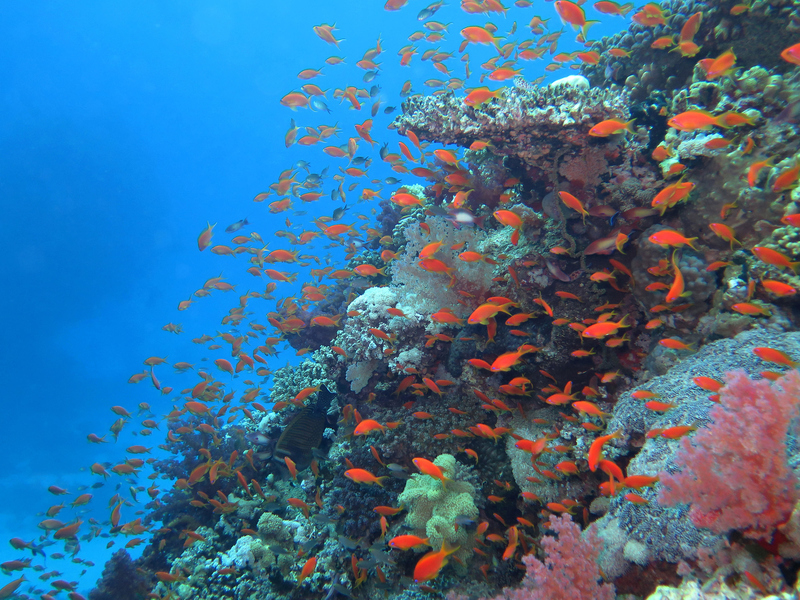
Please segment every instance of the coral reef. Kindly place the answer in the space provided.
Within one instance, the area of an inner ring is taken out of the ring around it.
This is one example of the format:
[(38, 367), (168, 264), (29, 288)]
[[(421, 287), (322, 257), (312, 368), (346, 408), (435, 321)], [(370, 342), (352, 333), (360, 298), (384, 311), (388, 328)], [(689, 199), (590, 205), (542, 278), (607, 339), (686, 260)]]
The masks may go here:
[[(734, 339), (724, 339), (706, 345), (697, 352), (670, 369), (666, 374), (651, 379), (642, 389), (675, 403), (675, 407), (662, 415), (646, 408), (644, 402), (632, 396), (635, 390), (621, 394), (608, 425), (609, 430), (621, 429), (628, 440), (628, 447), (637, 447), (637, 452), (627, 465), (627, 473), (657, 477), (663, 471), (676, 472), (680, 443), (659, 437), (644, 437), (648, 431), (682, 425), (702, 426), (710, 421), (709, 413), (716, 404), (708, 399), (709, 393), (692, 382), (692, 377), (707, 377), (724, 382), (726, 372), (740, 370), (755, 378), (764, 367), (764, 362), (752, 352), (755, 347), (772, 346), (800, 358), (800, 333), (776, 334), (768, 330), (756, 329), (739, 334)], [(596, 508), (605, 512), (595, 525), (601, 538), (606, 539), (606, 547), (599, 560), (603, 571), (610, 576), (623, 574), (635, 561), (639, 564), (662, 560), (676, 563), (683, 559), (695, 559), (698, 546), (715, 547), (719, 538), (710, 531), (698, 528), (689, 519), (689, 507), (685, 505), (665, 506), (657, 501), (659, 487), (638, 490), (649, 503), (638, 505), (617, 496), (608, 503), (597, 504)], [(646, 548), (645, 560), (630, 560), (631, 541)], [(795, 465), (797, 461), (791, 458), (798, 450), (790, 446), (790, 464)]]

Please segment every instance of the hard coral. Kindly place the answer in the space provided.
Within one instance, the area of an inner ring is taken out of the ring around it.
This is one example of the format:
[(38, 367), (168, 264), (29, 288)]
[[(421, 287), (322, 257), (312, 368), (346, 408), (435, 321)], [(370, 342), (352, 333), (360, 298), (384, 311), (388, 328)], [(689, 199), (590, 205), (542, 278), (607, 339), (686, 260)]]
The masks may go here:
[(753, 538), (769, 538), (777, 525), (786, 521), (798, 498), (797, 481), (787, 462), (786, 439), (791, 422), (797, 415), (796, 399), (800, 391), (800, 373), (793, 371), (772, 386), (766, 380), (754, 381), (741, 371), (729, 375), (728, 383), (721, 391), (720, 403), (710, 411), (711, 424), (690, 438), (684, 438), (676, 463), (684, 469), (676, 474), (661, 473), (662, 490), (658, 501), (664, 504), (691, 503), (690, 517), (695, 525), (722, 534), (734, 528)]
[(122, 549), (114, 553), (104, 567), (102, 577), (89, 595), (89, 600), (141, 600), (148, 597), (154, 582), (154, 577), (149, 577), (145, 571), (137, 568), (137, 563), (133, 561), (126, 550)]
[(545, 87), (527, 85), (510, 87), (504, 96), (482, 106), (473, 108), (464, 104), (462, 99), (453, 95), (443, 96), (411, 97), (403, 103), (403, 113), (393, 123), (400, 131), (413, 130), (420, 139), (432, 140), (445, 144), (453, 143), (466, 146), (479, 139), (491, 140), (497, 154), (518, 156), (531, 167), (540, 167), (543, 162), (555, 164), (564, 153), (586, 147), (590, 142), (586, 134), (591, 126), (603, 120), (612, 118), (627, 119), (627, 92), (588, 86), (588, 82), (582, 78), (570, 78), (569, 84), (555, 83)]

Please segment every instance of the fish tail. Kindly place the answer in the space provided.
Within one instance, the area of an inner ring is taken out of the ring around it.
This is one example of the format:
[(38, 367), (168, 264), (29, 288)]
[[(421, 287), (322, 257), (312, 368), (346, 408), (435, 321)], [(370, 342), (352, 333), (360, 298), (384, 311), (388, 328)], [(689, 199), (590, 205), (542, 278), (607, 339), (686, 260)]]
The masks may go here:
[(717, 126), (725, 129), (729, 129), (730, 127), (727, 123), (725, 117), (726, 117), (728, 113), (723, 113), (725, 114), (720, 115), (713, 120), (713, 124)]
[(584, 25), (581, 28), (581, 32), (584, 37), (585, 38), (588, 32), (589, 27), (590, 27), (595, 24), (599, 24), (601, 22), (597, 20), (591, 20), (589, 21), (585, 21)]

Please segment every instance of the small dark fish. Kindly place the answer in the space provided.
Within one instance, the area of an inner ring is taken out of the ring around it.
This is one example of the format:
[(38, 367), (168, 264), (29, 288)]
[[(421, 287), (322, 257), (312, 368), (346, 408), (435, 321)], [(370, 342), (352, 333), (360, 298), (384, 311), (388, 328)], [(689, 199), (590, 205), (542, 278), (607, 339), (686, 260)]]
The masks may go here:
[(388, 143), (386, 143), (380, 148), (379, 153), (381, 159), (385, 159), (389, 152), (388, 147)]
[(293, 211), (293, 215), (296, 216), (303, 216), (307, 214), (307, 211)]
[(454, 518), (454, 523), (460, 526), (466, 527), (470, 527), (475, 525), (475, 521), (466, 515), (459, 515)]
[(344, 206), (336, 208), (333, 212), (331, 217), (333, 221), (337, 221), (343, 217), (347, 209), (348, 208), (346, 204)]
[(324, 542), (325, 537), (324, 535), (306, 541), (300, 544), (300, 546), (304, 551), (306, 553), (310, 553), (313, 548), (318, 545)]
[(368, 570), (374, 568), (379, 562), (373, 558), (369, 559), (365, 559), (358, 562), (357, 565), (360, 569), (366, 569)]
[(268, 548), (271, 552), (277, 556), (278, 556), (289, 553), (286, 549), (279, 545), (275, 544), (268, 546)]
[(368, 71), (363, 75), (362, 80), (366, 83), (368, 83), (374, 80), (378, 73), (377, 71)]
[(309, 171), (310, 163), (304, 160), (298, 160), (296, 164), (297, 167), (305, 169), (307, 172)]
[(309, 182), (315, 184), (320, 183), (322, 180), (322, 174), (310, 173), (305, 179), (306, 182)]
[(389, 177), (385, 178), (384, 182), (389, 185), (396, 185), (402, 182), (401, 181), (401, 180), (397, 178), (393, 177)]
[(238, 231), (243, 227), (250, 224), (249, 223), (246, 217), (245, 219), (236, 222), (228, 226), (225, 230), (228, 233), (232, 233)]
[(396, 110), (396, 107), (392, 106), (388, 106), (384, 108), (384, 114), (390, 114)]
[(323, 100), (317, 96), (313, 96), (309, 103), (310, 108), (315, 111), (324, 111), (330, 113), (331, 111)]
[(338, 538), (339, 544), (343, 547), (348, 550), (355, 550), (358, 546), (358, 542), (348, 537), (343, 535), (339, 535)]
[(620, 211), (616, 211), (610, 218), (609, 216), (609, 223), (610, 227), (614, 227), (614, 224), (617, 217), (621, 214)]
[(389, 463), (387, 466), (388, 469), (393, 472), (403, 472), (408, 471), (408, 467), (406, 467), (396, 463)]
[(352, 159), (351, 164), (352, 165), (357, 166), (365, 163), (368, 159), (369, 158), (361, 156), (357, 156)]
[(370, 549), (369, 551), (374, 560), (386, 565), (393, 565), (394, 561), (392, 560), (391, 555), (384, 551), (380, 550)]
[(426, 9), (423, 9), (418, 13), (417, 18), (420, 22), (432, 16), (435, 13), (428, 8), (424, 8)]
[(263, 509), (268, 512), (275, 512), (281, 509), (286, 508), (286, 505), (276, 502), (271, 502), (259, 506)]
[(371, 99), (372, 98), (373, 98), (379, 94), (381, 89), (379, 85), (375, 85), (373, 86), (372, 86), (369, 93)]
[(347, 598), (351, 598), (353, 597), (349, 588), (335, 582), (329, 589), (328, 593), (324, 600), (333, 600), (337, 594), (341, 595)]
[(314, 522), (322, 526), (330, 524), (336, 523), (336, 520), (332, 518), (321, 514), (317, 514), (310, 518)]
[(339, 188), (334, 188), (331, 192), (331, 199), (335, 201), (338, 200), (340, 193), (338, 189)]

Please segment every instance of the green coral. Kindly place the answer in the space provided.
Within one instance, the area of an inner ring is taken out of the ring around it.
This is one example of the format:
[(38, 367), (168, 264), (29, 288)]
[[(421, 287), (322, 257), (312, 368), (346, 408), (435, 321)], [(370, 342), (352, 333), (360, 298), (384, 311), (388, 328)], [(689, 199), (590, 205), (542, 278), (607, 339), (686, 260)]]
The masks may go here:
[(439, 549), (444, 541), (451, 546), (461, 546), (456, 556), (465, 562), (472, 553), (472, 534), (463, 526), (456, 526), (456, 518), (462, 516), (474, 520), (478, 518), (479, 512), (475, 504), (476, 490), (469, 482), (453, 480), (456, 474), (456, 460), (451, 454), (442, 454), (432, 462), (441, 468), (448, 480), (444, 486), (440, 480), (422, 473), (414, 474), (406, 483), (405, 490), (398, 496), (398, 502), (408, 508), (405, 523), (419, 534), (423, 531), (433, 548)]
[[(266, 512), (258, 519), (257, 530), (260, 536), (260, 542), (266, 555), (265, 564), (271, 564), (277, 561), (277, 567), (286, 577), (294, 563), (293, 535), (282, 518), (270, 512)], [(286, 552), (277, 555), (272, 551), (282, 547)]]

